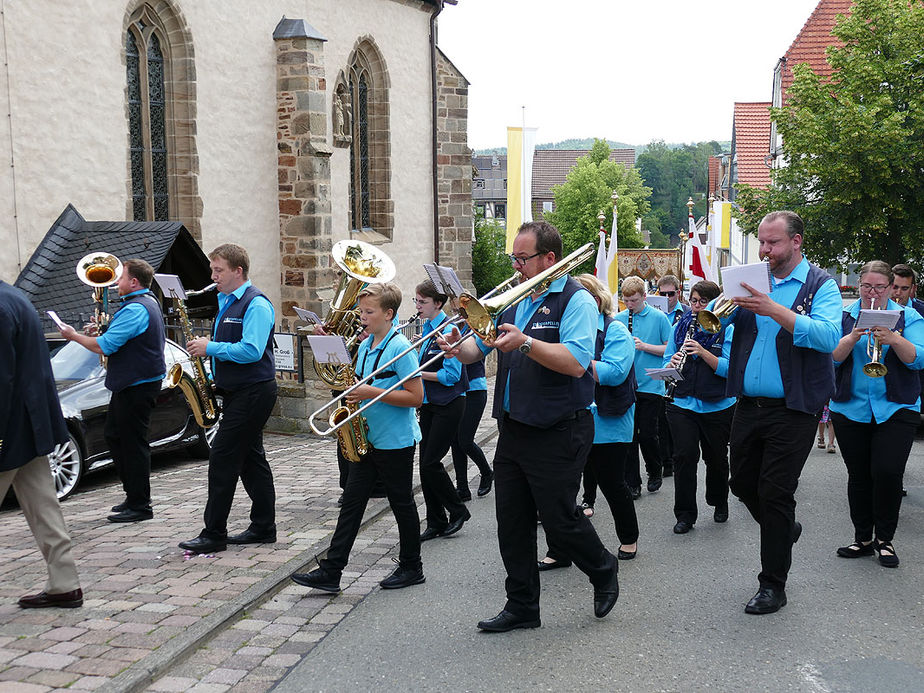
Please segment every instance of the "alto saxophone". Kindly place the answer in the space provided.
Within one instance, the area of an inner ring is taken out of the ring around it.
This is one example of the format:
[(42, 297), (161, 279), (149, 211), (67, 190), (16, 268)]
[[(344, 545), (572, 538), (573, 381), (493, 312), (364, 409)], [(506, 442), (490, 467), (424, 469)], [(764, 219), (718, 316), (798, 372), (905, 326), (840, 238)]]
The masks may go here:
[[(698, 324), (696, 320), (692, 320), (680, 348), (681, 357), (676, 369), (681, 374), (688, 357), (688, 351), (681, 346), (687, 340), (692, 339), (697, 329)], [(664, 398), (671, 403), (673, 400), (673, 394), (679, 380), (674, 378), (668, 378), (666, 384)]]
[[(349, 462), (359, 462), (369, 452), (369, 444), (367, 436), (368, 425), (363, 415), (352, 417), (348, 425), (337, 428), (338, 444), (343, 455)], [(328, 421), (329, 426), (333, 427), (356, 412), (359, 408), (359, 404), (345, 401), (331, 412)], [(338, 379), (345, 383), (352, 383), (355, 378), (355, 373), (352, 363), (342, 367)]]
[[(210, 428), (218, 422), (220, 415), (220, 407), (205, 369), (203, 358), (190, 356), (190, 361), (194, 374), (192, 378), (187, 374), (179, 362), (173, 364), (167, 374), (168, 386), (172, 388), (178, 386), (185, 396), (191, 409), (197, 424), (203, 428)], [(174, 296), (173, 300), (179, 315), (184, 337), (187, 342), (195, 338), (184, 300)], [(213, 284), (201, 290), (186, 293), (187, 297), (200, 294), (210, 290), (217, 285)]]

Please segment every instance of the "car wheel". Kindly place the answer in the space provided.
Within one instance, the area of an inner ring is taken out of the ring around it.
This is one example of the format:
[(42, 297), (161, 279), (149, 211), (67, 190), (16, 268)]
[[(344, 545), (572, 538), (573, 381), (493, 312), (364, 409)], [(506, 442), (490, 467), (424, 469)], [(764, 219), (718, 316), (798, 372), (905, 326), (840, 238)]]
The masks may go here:
[(208, 429), (200, 428), (197, 441), (189, 447), (189, 452), (194, 456), (201, 459), (206, 459), (209, 457), (212, 444), (221, 424), (221, 416), (219, 415), (218, 421)]
[(57, 497), (59, 501), (67, 498), (75, 490), (83, 475), (84, 468), (81, 450), (79, 445), (73, 435), (69, 434), (67, 442), (58, 445), (48, 455), (48, 460), (55, 485)]

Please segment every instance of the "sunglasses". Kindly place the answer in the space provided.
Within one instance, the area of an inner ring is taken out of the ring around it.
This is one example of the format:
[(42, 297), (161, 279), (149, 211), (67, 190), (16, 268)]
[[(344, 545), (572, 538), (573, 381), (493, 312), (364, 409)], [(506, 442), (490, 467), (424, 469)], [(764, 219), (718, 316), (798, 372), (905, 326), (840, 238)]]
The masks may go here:
[(659, 289), (659, 295), (667, 297), (674, 297), (677, 293), (677, 291), (660, 291)]

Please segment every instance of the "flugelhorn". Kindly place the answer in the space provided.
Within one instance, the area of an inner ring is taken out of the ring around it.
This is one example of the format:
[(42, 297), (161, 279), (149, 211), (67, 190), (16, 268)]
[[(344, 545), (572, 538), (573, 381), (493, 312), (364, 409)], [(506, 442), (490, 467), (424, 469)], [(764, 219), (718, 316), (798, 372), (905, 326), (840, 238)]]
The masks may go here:
[[(867, 353), (871, 361), (862, 367), (863, 373), (868, 376), (874, 378), (883, 377), (888, 373), (888, 368), (881, 362), (882, 356), (882, 346), (881, 341), (874, 337), (872, 328), (869, 333), (867, 348)], [(875, 297), (871, 301), (871, 310), (876, 310), (875, 303)]]
[[(593, 243), (588, 243), (537, 275), (498, 295), (493, 290), (480, 299), (466, 292), (459, 299), (460, 307), (458, 315), (444, 322), (419, 338), (403, 351), (338, 396), (312, 413), (308, 420), (311, 428), (318, 435), (328, 435), (333, 433), (418, 374), (430, 365), (443, 357), (443, 353), (438, 354), (419, 366), (415, 371), (401, 379), (393, 385), (335, 424), (329, 422), (328, 428), (322, 429), (316, 425), (315, 419), (361, 385), (367, 384), (379, 374), (434, 335), (443, 331), (446, 327), (467, 323), (472, 331), (461, 337), (457, 344), (476, 336), (487, 342), (493, 341), (497, 334), (497, 320), (505, 310), (515, 305), (533, 293), (539, 294), (547, 290), (551, 283), (568, 274), (596, 252)], [(507, 279), (501, 286), (511, 282)]]

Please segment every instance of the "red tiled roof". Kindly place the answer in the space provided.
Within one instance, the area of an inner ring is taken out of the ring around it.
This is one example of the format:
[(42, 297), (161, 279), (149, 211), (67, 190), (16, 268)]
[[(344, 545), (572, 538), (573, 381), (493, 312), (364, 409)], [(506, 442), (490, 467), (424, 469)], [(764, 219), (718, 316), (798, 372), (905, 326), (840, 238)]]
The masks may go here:
[(708, 160), (708, 194), (710, 195), (717, 191), (721, 182), (719, 179), (720, 173), (720, 166), (721, 162), (719, 157), (714, 156), (710, 156)]
[(784, 105), (786, 101), (786, 93), (794, 81), (793, 67), (806, 62), (816, 74), (827, 78), (831, 73), (831, 68), (826, 59), (825, 50), (829, 45), (843, 45), (831, 33), (838, 15), (849, 14), (853, 0), (820, 0), (820, 1), (783, 57), (782, 78), (781, 83)]
[(770, 150), (770, 139), (771, 123), (768, 109), (772, 105), (768, 102), (752, 102), (748, 103), (736, 102), (734, 106), (733, 143), (737, 168), (737, 181), (756, 187), (766, 188), (770, 182), (770, 169), (765, 162)]
[[(552, 200), (554, 196), (551, 191), (552, 186), (564, 184), (568, 173), (575, 164), (578, 158), (589, 154), (589, 150), (535, 150), (534, 155), (532, 173), (532, 198)], [(633, 167), (635, 163), (635, 150), (631, 148), (611, 150), (609, 160), (622, 164), (628, 169)]]

